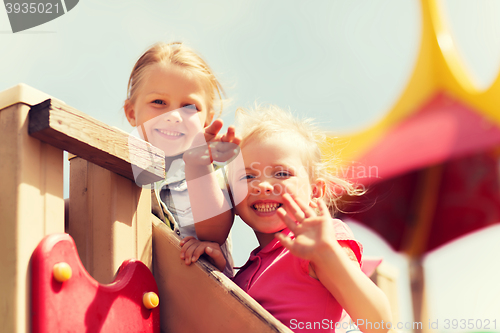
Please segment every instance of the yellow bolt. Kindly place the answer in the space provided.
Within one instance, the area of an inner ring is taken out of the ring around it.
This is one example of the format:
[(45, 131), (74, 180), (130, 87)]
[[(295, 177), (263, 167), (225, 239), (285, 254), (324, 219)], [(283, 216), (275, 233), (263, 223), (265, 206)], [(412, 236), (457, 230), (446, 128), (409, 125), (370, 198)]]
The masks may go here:
[(156, 293), (152, 292), (148, 292), (143, 295), (143, 302), (144, 306), (148, 309), (152, 309), (157, 307), (159, 303), (159, 298)]
[(72, 275), (72, 270), (70, 266), (65, 262), (62, 262), (55, 264), (53, 268), (53, 275), (56, 280), (57, 281), (61, 283), (70, 279)]

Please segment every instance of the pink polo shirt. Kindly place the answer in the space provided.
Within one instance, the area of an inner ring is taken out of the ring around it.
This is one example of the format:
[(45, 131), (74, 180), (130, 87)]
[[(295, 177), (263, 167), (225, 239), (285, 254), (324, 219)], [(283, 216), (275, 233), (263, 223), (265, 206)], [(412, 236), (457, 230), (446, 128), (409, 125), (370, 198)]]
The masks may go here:
[[(239, 271), (233, 280), (239, 286), (281, 322), (295, 332), (335, 332), (335, 324), (343, 319), (346, 315), (341, 306), (325, 287), (317, 280), (309, 276), (309, 261), (294, 256), (275, 239), (262, 249), (256, 249), (252, 252), (248, 261)], [(361, 265), (362, 246), (359, 242), (355, 241), (352, 232), (344, 222), (334, 219), (337, 239), (343, 244), (347, 244), (353, 251)], [(289, 230), (285, 228), (282, 232), (293, 236)], [(345, 332), (345, 329), (340, 329), (336, 332)]]

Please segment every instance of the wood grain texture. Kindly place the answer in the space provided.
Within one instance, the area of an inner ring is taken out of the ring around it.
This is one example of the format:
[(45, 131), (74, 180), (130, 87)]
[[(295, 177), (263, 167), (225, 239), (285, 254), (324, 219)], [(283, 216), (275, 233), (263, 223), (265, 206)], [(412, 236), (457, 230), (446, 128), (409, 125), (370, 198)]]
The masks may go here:
[(152, 269), (152, 252), (151, 245), (152, 229), (150, 216), (151, 212), (151, 190), (137, 187), (134, 182), (79, 157), (70, 159), (70, 194), (68, 227), (67, 232), (73, 237), (82, 263), (91, 276), (99, 282), (105, 284), (112, 282), (117, 270), (124, 261), (131, 258), (139, 259)]
[(31, 255), (36, 246), (47, 234), (64, 232), (63, 168), (63, 151), (29, 136), (27, 119), (30, 106), (18, 103), (0, 110), (0, 254), (0, 302), (0, 332), (31, 332), (29, 276)]
[(31, 107), (29, 114), (29, 134), (60, 149), (65, 150), (104, 168), (134, 181), (140, 186), (164, 179), (165, 173), (164, 155), (163, 151), (142, 140), (92, 118), (84, 113), (53, 99), (49, 99)]

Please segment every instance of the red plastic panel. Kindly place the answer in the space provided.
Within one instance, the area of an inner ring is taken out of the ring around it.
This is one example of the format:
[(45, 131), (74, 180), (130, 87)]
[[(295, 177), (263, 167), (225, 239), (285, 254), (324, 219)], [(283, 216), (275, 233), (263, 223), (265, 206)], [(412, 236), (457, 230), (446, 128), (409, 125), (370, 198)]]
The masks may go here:
[[(137, 260), (128, 260), (122, 264), (113, 283), (106, 285), (101, 285), (89, 275), (83, 266), (78, 255), (74, 241), (68, 234), (53, 234), (44, 238), (35, 250), (32, 256), (32, 329), (33, 333), (73, 332), (160, 332), (159, 306), (149, 311), (143, 304), (143, 295), (148, 292), (159, 293), (151, 271), (141, 262)], [(70, 279), (61, 283), (53, 277), (53, 266), (60, 262), (66, 262), (72, 268), (72, 275)]]

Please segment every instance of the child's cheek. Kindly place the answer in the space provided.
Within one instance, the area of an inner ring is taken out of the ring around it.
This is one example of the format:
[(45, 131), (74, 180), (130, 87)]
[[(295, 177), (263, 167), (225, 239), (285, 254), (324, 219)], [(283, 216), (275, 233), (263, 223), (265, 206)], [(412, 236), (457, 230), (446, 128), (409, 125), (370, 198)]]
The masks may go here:
[(301, 193), (302, 189), (298, 188), (299, 186), (298, 182), (293, 180), (294, 179), (289, 179), (282, 183), (282, 186), (284, 189), (282, 194), (287, 193), (292, 195), (296, 195), (300, 193)]
[(151, 118), (146, 120), (140, 125), (139, 124), (140, 130), (140, 131), (144, 131), (147, 137), (145, 139), (146, 141), (151, 142), (153, 131), (154, 130), (155, 118)]
[(189, 132), (189, 135), (194, 137), (197, 134), (202, 132), (204, 127), (203, 126), (204, 124), (200, 121), (199, 117), (195, 114), (196, 115), (191, 115), (184, 117), (184, 121)]
[(245, 200), (251, 191), (251, 190), (248, 185), (251, 185), (241, 182), (234, 182), (231, 187), (231, 192), (233, 197), (233, 201), (236, 206), (236, 207)]
[(154, 108), (148, 105), (144, 106), (142, 106), (137, 112), (137, 108), (136, 110), (136, 116), (138, 123), (142, 125), (143, 124), (149, 121), (154, 118), (157, 114), (154, 109)]

